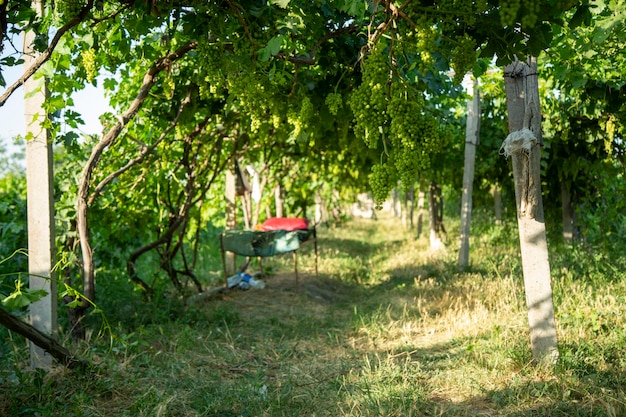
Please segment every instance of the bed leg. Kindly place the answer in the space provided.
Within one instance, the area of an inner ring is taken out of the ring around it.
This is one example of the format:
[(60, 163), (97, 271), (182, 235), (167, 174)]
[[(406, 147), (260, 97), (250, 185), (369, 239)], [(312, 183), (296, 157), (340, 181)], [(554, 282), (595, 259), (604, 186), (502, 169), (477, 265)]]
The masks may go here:
[(318, 249), (317, 242), (316, 229), (314, 226), (313, 231), (314, 244), (315, 258), (315, 272), (317, 278), (318, 276)]
[(260, 270), (261, 276), (264, 276), (263, 265), (262, 261), (262, 257), (258, 256), (257, 258), (257, 262), (259, 270)]
[(224, 282), (227, 289), (228, 287), (228, 280), (226, 268), (225, 259), (225, 252), (223, 246), (223, 235), (221, 234), (219, 235), (220, 245), (220, 250), (222, 262), (223, 270), (223, 274)]

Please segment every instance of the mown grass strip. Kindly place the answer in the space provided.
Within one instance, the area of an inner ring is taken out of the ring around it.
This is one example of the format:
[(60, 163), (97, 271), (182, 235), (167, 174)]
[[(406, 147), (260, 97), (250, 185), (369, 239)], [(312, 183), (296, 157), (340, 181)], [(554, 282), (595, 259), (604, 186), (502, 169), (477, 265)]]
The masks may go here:
[(316, 278), (310, 249), (303, 248), (299, 258), (300, 280), (296, 284), (291, 257), (273, 257), (266, 267), (275, 272), (267, 278), (264, 291), (230, 291), (214, 299), (188, 306), (167, 293), (150, 305), (129, 294), (112, 302), (120, 308), (103, 307), (114, 330), (114, 341), (95, 335), (77, 350), (99, 365), (92, 373), (57, 371), (46, 375), (26, 370), (26, 344), (13, 336), (3, 333), (0, 415), (83, 416), (587, 416), (609, 416), (626, 414), (625, 375), (626, 320), (621, 308), (626, 300), (626, 283), (606, 273), (612, 269), (600, 263), (586, 264), (581, 251), (555, 246), (551, 255), (561, 359), (555, 368), (532, 367), (524, 295), (514, 228), (506, 225), (477, 227), (486, 233), (473, 238), (470, 271), (457, 273), (452, 224), (446, 252), (431, 252), (426, 238), (418, 239), (396, 219), (382, 215), (377, 221), (355, 220), (340, 228), (320, 230), (320, 275)]

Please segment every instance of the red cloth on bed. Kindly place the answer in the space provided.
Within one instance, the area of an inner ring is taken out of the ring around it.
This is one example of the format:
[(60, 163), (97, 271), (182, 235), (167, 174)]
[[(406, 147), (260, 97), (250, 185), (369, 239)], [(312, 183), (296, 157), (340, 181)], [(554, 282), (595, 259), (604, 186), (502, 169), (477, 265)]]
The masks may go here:
[(268, 218), (261, 226), (261, 230), (265, 231), (278, 230), (283, 230), (290, 231), (308, 229), (308, 225), (309, 223), (308, 219), (302, 218), (286, 218)]

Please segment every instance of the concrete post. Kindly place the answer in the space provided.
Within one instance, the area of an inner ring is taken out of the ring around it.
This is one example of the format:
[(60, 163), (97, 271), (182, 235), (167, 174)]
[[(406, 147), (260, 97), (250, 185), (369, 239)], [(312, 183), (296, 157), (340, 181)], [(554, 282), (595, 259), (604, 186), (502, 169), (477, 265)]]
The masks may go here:
[[(226, 229), (231, 230), (236, 228), (236, 214), (237, 210), (236, 201), (236, 178), (233, 171), (230, 169), (226, 169), (225, 186), (226, 212)], [(225, 252), (225, 270), (228, 276), (233, 275), (236, 270), (236, 255), (231, 252)]]
[(504, 154), (511, 157), (514, 177), (520, 244), (533, 360), (537, 363), (555, 363), (558, 358), (557, 338), (552, 293), (545, 222), (542, 201), (540, 170), (542, 138), (537, 66), (536, 58), (529, 57), (529, 63), (517, 62), (506, 66), (504, 72), (510, 135), (503, 145)]
[(461, 216), (460, 245), (458, 260), (458, 269), (461, 271), (467, 269), (469, 264), (470, 234), (472, 203), (472, 196), (475, 164), (476, 146), (479, 140), (480, 118), (480, 94), (475, 80), (473, 86), (470, 91), (473, 96), (472, 100), (468, 102), (468, 109), (467, 114), (463, 185), (462, 197)]
[[(28, 243), (29, 263), (29, 287), (34, 290), (44, 289), (49, 295), (30, 305), (30, 320), (32, 325), (39, 330), (51, 336), (57, 329), (57, 298), (56, 279), (52, 270), (54, 265), (55, 251), (52, 143), (49, 139), (47, 129), (43, 126), (46, 116), (44, 108), (47, 92), (45, 79), (32, 77), (24, 84), (26, 135), (27, 200)], [(30, 346), (31, 364), (33, 368), (51, 368), (53, 357), (31, 342)], [(32, 49), (32, 43), (36, 34), (30, 30), (24, 34), (24, 67), (28, 69), (37, 56), (37, 52)], [(40, 14), (42, 13), (42, 1), (34, 0), (33, 5)]]

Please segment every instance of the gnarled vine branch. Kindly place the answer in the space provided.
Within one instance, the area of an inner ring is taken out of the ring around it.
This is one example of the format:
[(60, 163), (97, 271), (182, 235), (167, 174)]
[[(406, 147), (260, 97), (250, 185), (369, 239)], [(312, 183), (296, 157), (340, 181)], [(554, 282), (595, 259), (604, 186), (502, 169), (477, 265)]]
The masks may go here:
[(94, 147), (83, 169), (79, 183), (77, 201), (77, 231), (79, 236), (83, 263), (83, 292), (88, 299), (95, 299), (93, 256), (90, 243), (87, 218), (88, 210), (88, 199), (92, 175), (104, 151), (115, 142), (128, 122), (133, 119), (145, 101), (151, 89), (156, 82), (157, 75), (162, 71), (170, 67), (173, 62), (181, 58), (197, 47), (197, 42), (193, 41), (182, 46), (175, 51), (157, 60), (147, 71), (137, 95), (126, 112), (118, 117), (118, 122), (108, 130)]

